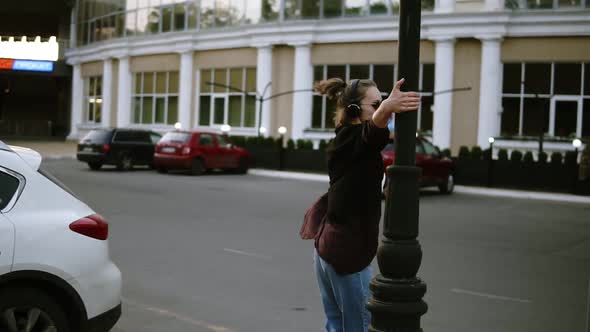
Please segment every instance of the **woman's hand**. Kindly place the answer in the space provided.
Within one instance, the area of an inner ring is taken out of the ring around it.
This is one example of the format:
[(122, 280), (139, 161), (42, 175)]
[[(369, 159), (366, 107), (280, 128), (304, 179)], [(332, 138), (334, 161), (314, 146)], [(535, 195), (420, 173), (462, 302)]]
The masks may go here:
[(406, 80), (402, 78), (402, 79), (396, 82), (394, 87), (387, 99), (386, 99), (381, 103), (381, 107), (385, 112), (389, 114), (394, 113), (399, 113), (403, 112), (414, 111), (418, 109), (420, 102), (420, 95), (415, 92), (402, 92), (400, 89)]
[(372, 119), (376, 126), (383, 128), (387, 127), (387, 122), (391, 116), (392, 113), (398, 113), (418, 110), (420, 103), (420, 95), (415, 92), (402, 92), (400, 88), (406, 80), (402, 78), (402, 79), (396, 82), (393, 89), (390, 94), (381, 104), (377, 111), (373, 114)]

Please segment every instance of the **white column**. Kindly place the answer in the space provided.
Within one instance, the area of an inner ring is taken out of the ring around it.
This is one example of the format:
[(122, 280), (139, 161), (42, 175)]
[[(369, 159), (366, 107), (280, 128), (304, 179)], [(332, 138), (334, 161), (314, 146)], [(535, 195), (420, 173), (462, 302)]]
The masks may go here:
[(78, 125), (82, 123), (83, 113), (83, 97), (83, 88), (84, 84), (83, 79), (81, 73), (81, 66), (80, 62), (73, 65), (72, 84), (72, 90), (71, 113), (71, 117), (70, 132), (67, 139), (72, 140), (79, 140)]
[(487, 11), (497, 11), (504, 10), (505, 8), (505, 0), (485, 0), (484, 10)]
[(194, 126), (190, 123), (191, 117), (191, 108), (190, 110), (193, 88), (193, 50), (189, 51), (185, 51), (181, 53), (179, 92), (179, 99), (178, 120), (181, 124), (183, 129), (190, 129)]
[(102, 89), (102, 99), (101, 110), (102, 120), (101, 122), (102, 126), (106, 128), (111, 127), (112, 101), (112, 76), (113, 72), (112, 65), (112, 58), (104, 59), (103, 66)]
[(75, 48), (77, 45), (77, 17), (76, 13), (77, 9), (75, 5), (72, 8), (71, 12), (71, 16), (70, 23), (71, 21), (70, 28), (70, 41), (69, 48)]
[(494, 137), (499, 135), (501, 110), (501, 84), (502, 76), (501, 53), (501, 43), (502, 39), (499, 35), (498, 36), (482, 37), (478, 38), (482, 41), (482, 54), (480, 84), (480, 98), (479, 109), (478, 132), (478, 140), (477, 142), (480, 147), (484, 147), (488, 146), (488, 138), (492, 136)]
[(128, 56), (119, 57), (118, 76), (117, 122), (117, 127), (128, 127), (131, 120), (131, 102), (132, 80), (132, 75), (130, 69), (130, 62)]
[[(304, 130), (311, 127), (312, 109), (312, 101), (313, 95), (311, 91), (309, 92), (296, 92), (293, 94), (292, 115), (292, 121), (291, 136), (294, 140), (303, 138)], [(294, 44), (295, 48), (294, 74), (293, 89), (296, 90), (313, 89), (313, 66), (311, 62), (311, 46), (308, 42), (303, 44)]]
[(437, 0), (435, 4), (435, 13), (449, 13), (454, 12), (455, 8), (455, 0)]
[(452, 38), (435, 39), (435, 83), (434, 92), (435, 90), (433, 113), (433, 143), (443, 149), (450, 148), (451, 143), (453, 92), (448, 92), (440, 94), (435, 93), (453, 89), (454, 75), (454, 46), (455, 40)]
[[(272, 95), (272, 86), (267, 86), (272, 79), (272, 45), (264, 45), (258, 47), (257, 62), (257, 89), (258, 93), (263, 94), (264, 92), (264, 97), (268, 97)], [(262, 106), (262, 110), (261, 119), (258, 119), (262, 127), (266, 128), (267, 132), (264, 136), (268, 136), (270, 134), (271, 126), (271, 101), (265, 101)], [(260, 105), (257, 101), (256, 106), (258, 115)]]

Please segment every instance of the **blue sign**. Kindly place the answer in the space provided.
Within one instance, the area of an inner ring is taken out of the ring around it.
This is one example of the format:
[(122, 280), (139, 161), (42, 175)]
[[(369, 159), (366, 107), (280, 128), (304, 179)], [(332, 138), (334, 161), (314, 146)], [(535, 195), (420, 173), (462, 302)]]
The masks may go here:
[(24, 60), (15, 60), (13, 65), (12, 70), (28, 71), (41, 72), (53, 72), (53, 62), (49, 61), (44, 61)]

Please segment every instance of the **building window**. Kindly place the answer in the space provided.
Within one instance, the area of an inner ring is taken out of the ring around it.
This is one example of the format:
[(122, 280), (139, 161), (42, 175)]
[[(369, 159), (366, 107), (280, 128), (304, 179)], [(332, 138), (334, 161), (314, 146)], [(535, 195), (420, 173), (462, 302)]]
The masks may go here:
[(254, 128), (256, 125), (257, 114), (256, 113), (256, 68), (251, 68), (240, 67), (236, 68), (227, 68), (205, 69), (200, 69), (200, 85), (199, 108), (198, 122), (199, 126), (219, 126), (224, 124), (228, 124), (235, 128)]
[(583, 0), (506, 0), (505, 7), (508, 9), (516, 10), (521, 9), (528, 9), (532, 10), (541, 9), (550, 9), (565, 8), (567, 9), (584, 8), (588, 6), (587, 2)]
[(590, 92), (586, 85), (590, 80), (589, 64), (577, 63), (504, 63), (503, 79), (501, 136), (534, 136), (545, 135), (559, 137), (590, 137), (590, 106)]
[(178, 120), (178, 96), (179, 72), (142, 72), (135, 74), (134, 81), (134, 92), (132, 97), (133, 117), (133, 123), (138, 124), (166, 124), (170, 125), (175, 124)]
[[(372, 79), (376, 83), (382, 94), (383, 98), (387, 97), (391, 91), (397, 75), (396, 66), (392, 64), (376, 64), (358, 65), (320, 65), (314, 66), (314, 82), (337, 77), (347, 81), (358, 78), (365, 79)], [(432, 116), (431, 107), (433, 103), (434, 73), (434, 64), (420, 64), (420, 71), (419, 88), (422, 93), (422, 100), (418, 120), (418, 129), (422, 131), (427, 132), (432, 130)], [(312, 128), (317, 129), (326, 130), (334, 128), (334, 117), (336, 110), (336, 101), (331, 100), (315, 92), (313, 96), (312, 117)]]
[(88, 77), (84, 79), (84, 88), (85, 110), (86, 118), (85, 116), (86, 123), (100, 123), (102, 118), (101, 114), (103, 98), (102, 100), (102, 77), (97, 76), (95, 77)]
[[(314, 19), (323, 19), (375, 15), (396, 15), (399, 11), (399, 0), (222, 0), (115, 0), (111, 1), (99, 0), (77, 0), (77, 41), (79, 46), (108, 39), (179, 31), (262, 23), (278, 21), (281, 17), (287, 20)], [(579, 5), (581, 0), (541, 0), (543, 4), (547, 2), (559, 7)], [(422, 10), (427, 11), (434, 9), (434, 0), (421, 0)], [(282, 16), (279, 8), (283, 9)]]

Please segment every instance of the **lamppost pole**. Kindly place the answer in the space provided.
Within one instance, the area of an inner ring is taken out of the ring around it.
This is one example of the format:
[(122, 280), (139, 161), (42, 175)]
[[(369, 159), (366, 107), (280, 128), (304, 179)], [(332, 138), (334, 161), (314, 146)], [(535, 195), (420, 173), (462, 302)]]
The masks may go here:
[[(373, 315), (369, 331), (374, 332), (421, 332), (420, 317), (427, 312), (427, 305), (423, 300), (427, 285), (416, 276), (422, 260), (422, 248), (417, 240), (418, 232), (419, 203), (418, 180), (421, 171), (415, 164), (415, 153), (417, 118), (417, 111), (396, 114), (396, 127), (395, 164), (387, 170), (390, 179), (384, 219), (384, 237), (377, 254), (380, 274), (369, 284), (373, 295), (367, 306)], [(421, 7), (421, 2), (414, 0), (401, 0), (400, 5), (399, 40), (399, 60), (400, 76), (406, 79), (403, 90), (418, 91)]]

